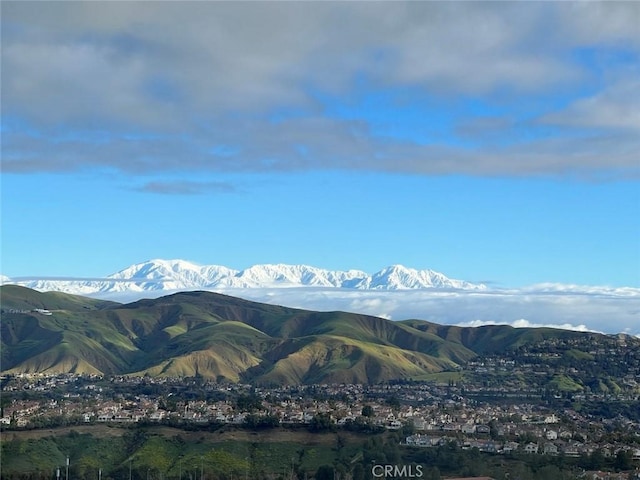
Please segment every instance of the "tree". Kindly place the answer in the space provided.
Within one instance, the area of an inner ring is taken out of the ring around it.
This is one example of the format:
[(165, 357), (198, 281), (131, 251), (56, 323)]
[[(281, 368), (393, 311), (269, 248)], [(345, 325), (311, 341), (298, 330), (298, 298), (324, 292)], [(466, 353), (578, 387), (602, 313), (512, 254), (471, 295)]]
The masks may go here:
[(329, 414), (325, 413), (317, 413), (312, 419), (310, 423), (310, 429), (315, 432), (325, 431), (329, 431), (334, 429), (335, 427)]
[(315, 474), (315, 479), (318, 480), (334, 480), (334, 468), (330, 465), (328, 465), (324, 464), (326, 465), (321, 465), (317, 470)]
[(606, 460), (602, 450), (598, 449), (594, 451), (589, 455), (589, 469), (595, 470), (599, 470), (603, 468)]
[(97, 473), (101, 466), (100, 459), (94, 456), (90, 455), (85, 455), (78, 460), (77, 461), (75, 467), (76, 475), (82, 478), (92, 477)]
[(370, 405), (366, 405), (362, 407), (362, 410), (361, 415), (369, 418), (374, 416), (374, 411), (372, 406)]
[(255, 394), (250, 394), (244, 395), (240, 394), (236, 400), (236, 408), (240, 411), (248, 412), (252, 412), (256, 410), (260, 410), (262, 407), (262, 401), (260, 397)]
[(615, 468), (619, 470), (629, 470), (633, 468), (632, 459), (632, 453), (628, 450), (620, 450), (616, 455), (614, 463)]
[(362, 464), (358, 463), (358, 465), (357, 463), (353, 469), (352, 474), (352, 476), (353, 480), (365, 480), (365, 470)]
[(490, 438), (494, 440), (498, 439), (500, 438), (499, 431), (499, 426), (498, 422), (494, 419), (493, 419), (489, 422), (490, 432)]
[(386, 458), (387, 462), (394, 464), (398, 464), (401, 460), (401, 456), (398, 444), (397, 442), (388, 442), (383, 446), (383, 451)]
[(386, 400), (387, 405), (388, 405), (393, 409), (397, 411), (400, 408), (401, 404), (399, 398), (394, 395), (392, 396)]
[(279, 426), (279, 418), (275, 415), (269, 415), (263, 416), (252, 413), (246, 416), (244, 422), (245, 426), (252, 429), (263, 429), (274, 428)]
[(563, 480), (563, 474), (557, 466), (553, 465), (548, 465), (544, 466), (537, 471), (535, 476), (538, 478), (548, 480)]
[(441, 479), (440, 470), (436, 467), (432, 467), (427, 469), (424, 473), (423, 478), (426, 480), (439, 480)]

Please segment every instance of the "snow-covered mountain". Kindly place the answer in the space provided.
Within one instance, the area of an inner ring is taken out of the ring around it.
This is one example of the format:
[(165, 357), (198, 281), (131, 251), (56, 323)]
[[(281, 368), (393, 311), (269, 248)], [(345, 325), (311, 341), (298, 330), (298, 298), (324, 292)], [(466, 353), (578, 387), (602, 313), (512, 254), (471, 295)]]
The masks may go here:
[(256, 265), (243, 270), (235, 270), (224, 266), (212, 265), (199, 265), (183, 260), (166, 260), (156, 259), (130, 266), (103, 279), (45, 279), (13, 281), (5, 277), (1, 279), (3, 283), (14, 283), (42, 291), (58, 291), (77, 294), (158, 291), (167, 291), (222, 288), (329, 287), (345, 289), (374, 290), (440, 289), (484, 290), (486, 285), (451, 279), (440, 273), (430, 270), (417, 270), (398, 265), (388, 267), (372, 275), (358, 270), (336, 271), (303, 265), (270, 264)]
[(370, 277), (364, 287), (368, 289), (377, 289), (390, 290), (422, 288), (443, 288), (472, 289), (485, 288), (484, 285), (473, 284), (468, 282), (450, 279), (441, 273), (430, 270), (418, 270), (405, 267), (401, 265), (394, 265), (384, 269)]

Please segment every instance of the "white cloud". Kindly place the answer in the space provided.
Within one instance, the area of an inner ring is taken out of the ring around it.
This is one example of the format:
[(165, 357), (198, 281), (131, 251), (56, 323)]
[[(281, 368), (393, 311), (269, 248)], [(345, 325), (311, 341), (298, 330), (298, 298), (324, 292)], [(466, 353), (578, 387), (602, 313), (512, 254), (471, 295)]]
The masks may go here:
[(163, 181), (149, 182), (141, 186), (133, 189), (140, 192), (176, 195), (197, 195), (210, 192), (219, 193), (232, 193), (236, 190), (233, 185), (225, 182), (203, 182), (181, 181), (161, 182)]
[[(420, 145), (375, 137), (366, 123), (325, 117), (324, 106), (313, 92), (319, 92), (344, 101), (360, 91), (359, 80), (376, 89), (414, 89), (446, 99), (492, 94), (506, 102), (527, 94), (548, 94), (557, 88), (570, 89), (592, 75), (578, 62), (566, 61), (574, 48), (621, 48), (640, 55), (640, 35), (636, 27), (640, 3), (627, 2), (548, 3), (402, 2), (45, 2), (4, 2), (2, 7), (3, 117), (24, 120), (29, 128), (3, 129), (3, 170), (12, 172), (63, 171), (103, 166), (131, 174), (154, 172), (249, 171), (347, 168), (424, 174), (519, 175), (614, 171), (623, 176), (637, 171), (638, 136), (628, 134), (638, 118), (633, 99), (638, 88), (632, 72), (616, 71), (599, 92), (575, 102), (562, 111), (540, 117), (563, 128), (577, 125), (608, 129), (585, 138), (560, 138), (533, 141), (499, 149), (481, 146), (473, 152), (446, 144)], [(280, 109), (296, 112), (295, 119), (273, 123), (269, 116)], [(223, 147), (231, 147), (231, 155), (215, 154)]]
[(464, 325), (497, 324), (506, 324), (518, 327), (533, 326), (544, 326), (582, 331), (596, 331), (609, 333), (636, 332), (640, 323), (640, 289), (631, 287), (619, 289), (569, 286), (564, 291), (557, 284), (554, 291), (538, 290), (534, 287), (517, 290), (491, 290), (480, 292), (415, 290), (397, 291), (354, 291), (335, 289), (298, 288), (290, 289), (231, 289), (219, 291), (223, 293), (262, 302), (306, 309), (326, 311), (339, 310), (381, 316), (394, 320), (420, 319), (442, 324)]
[[(629, 130), (637, 135), (640, 130), (640, 80), (625, 80), (611, 85), (605, 89), (589, 97), (578, 99), (562, 111), (557, 112), (546, 115), (541, 120), (547, 123), (577, 127), (584, 127)], [(640, 76), (640, 68), (635, 73), (636, 78)]]
[[(154, 3), (153, 7), (135, 2), (94, 2), (90, 4), (49, 3), (44, 5), (10, 4), (3, 6), (3, 15), (14, 28), (4, 32), (10, 77), (30, 79), (22, 88), (36, 97), (54, 99), (79, 87), (114, 94), (138, 98), (145, 77), (161, 74), (179, 86), (191, 108), (231, 106), (253, 109), (275, 104), (309, 102), (302, 88), (305, 82), (337, 92), (350, 88), (355, 74), (364, 74), (383, 84), (417, 84), (441, 90), (472, 93), (507, 85), (518, 90), (536, 90), (576, 78), (576, 71), (550, 55), (543, 55), (531, 42), (542, 22), (561, 15), (563, 8), (542, 8), (536, 5), (495, 5), (419, 3), (242, 3), (199, 2), (186, 4)], [(45, 87), (52, 79), (61, 90), (54, 96)], [(12, 98), (16, 95), (19, 84), (8, 84)], [(134, 112), (117, 101), (113, 108), (124, 107), (126, 117)], [(148, 106), (154, 104), (154, 97), (147, 97)], [(571, 20), (580, 24), (580, 15)], [(56, 118), (60, 111), (49, 113)]]
[(546, 324), (534, 323), (524, 319), (520, 319), (510, 322), (498, 322), (490, 320), (475, 320), (468, 322), (463, 322), (456, 325), (463, 327), (478, 327), (488, 325), (508, 325), (517, 328), (552, 328), (585, 332), (592, 332), (596, 331), (591, 329), (584, 325), (573, 325), (568, 323), (560, 324)]

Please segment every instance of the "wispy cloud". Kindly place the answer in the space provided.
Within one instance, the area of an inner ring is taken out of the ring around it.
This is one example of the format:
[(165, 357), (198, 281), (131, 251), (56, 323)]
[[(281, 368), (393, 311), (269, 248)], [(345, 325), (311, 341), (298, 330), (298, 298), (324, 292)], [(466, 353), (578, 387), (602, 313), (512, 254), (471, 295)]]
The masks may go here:
[(205, 182), (183, 181), (163, 182), (156, 181), (150, 182), (134, 189), (140, 192), (168, 195), (198, 195), (208, 193), (232, 193), (236, 191), (234, 185), (224, 182)]

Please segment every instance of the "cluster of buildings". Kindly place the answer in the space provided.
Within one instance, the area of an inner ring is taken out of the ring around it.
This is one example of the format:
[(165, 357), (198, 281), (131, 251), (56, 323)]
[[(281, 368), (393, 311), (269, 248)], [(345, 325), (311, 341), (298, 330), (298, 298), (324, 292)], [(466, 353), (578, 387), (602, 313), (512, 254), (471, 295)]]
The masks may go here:
[[(318, 385), (263, 388), (248, 385), (204, 383), (196, 380), (117, 377), (107, 379), (97, 376), (63, 374), (46, 376), (24, 375), (0, 379), (4, 396), (11, 391), (11, 402), (3, 402), (0, 423), (3, 428), (34, 428), (55, 426), (55, 422), (71, 424), (159, 422), (207, 424), (213, 423), (243, 425), (248, 417), (277, 419), (279, 425), (311, 424), (319, 414), (329, 419), (335, 428), (364, 425), (380, 429), (401, 430), (406, 433), (405, 442), (409, 446), (428, 447), (454, 441), (462, 448), (477, 448), (482, 451), (496, 453), (519, 451), (532, 454), (560, 455), (577, 457), (598, 451), (607, 456), (613, 456), (622, 450), (628, 452), (634, 460), (640, 460), (640, 423), (624, 418), (606, 419), (594, 418), (566, 408), (555, 410), (538, 403), (482, 403), (466, 398), (450, 388), (421, 383), (366, 386), (362, 385)], [(237, 399), (245, 396), (255, 399), (252, 409), (243, 408)], [(619, 438), (637, 438), (635, 444), (616, 442), (616, 428)]]
[(586, 455), (590, 455), (599, 450), (606, 459), (616, 456), (619, 452), (627, 452), (632, 461), (640, 461), (640, 445), (635, 447), (625, 444), (600, 444), (596, 442), (584, 442), (568, 440), (556, 441), (550, 441), (544, 438), (537, 439), (537, 441), (527, 441), (521, 442), (509, 440), (498, 440), (484, 439), (479, 435), (475, 437), (469, 436), (459, 437), (428, 435), (418, 433), (406, 437), (404, 445), (418, 447), (434, 447), (444, 445), (453, 442), (463, 449), (476, 448), (482, 452), (503, 454), (517, 452), (529, 454), (539, 454), (556, 456), (561, 455), (567, 457), (576, 458)]

